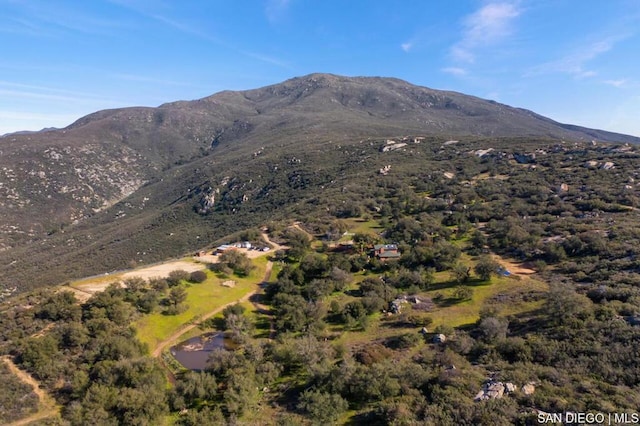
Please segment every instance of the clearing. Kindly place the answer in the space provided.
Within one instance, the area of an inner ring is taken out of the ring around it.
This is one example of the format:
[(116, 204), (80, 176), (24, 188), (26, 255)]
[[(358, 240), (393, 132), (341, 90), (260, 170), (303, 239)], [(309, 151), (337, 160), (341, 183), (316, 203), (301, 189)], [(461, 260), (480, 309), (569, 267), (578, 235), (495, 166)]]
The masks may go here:
[(183, 270), (190, 272), (206, 269), (206, 265), (189, 260), (184, 259), (162, 263), (128, 271), (84, 279), (68, 284), (65, 288), (74, 292), (80, 301), (85, 301), (95, 293), (104, 291), (110, 285), (128, 278), (139, 277), (144, 279), (157, 278), (166, 278), (173, 270)]
[(513, 274), (524, 276), (534, 275), (536, 271), (528, 267), (522, 262), (517, 262), (499, 255), (495, 254), (491, 254), (492, 259), (499, 263), (500, 265)]
[[(221, 310), (226, 306), (237, 302), (249, 297), (258, 290), (258, 286), (262, 281), (262, 277), (270, 275), (271, 264), (264, 255), (252, 261), (256, 268), (248, 277), (219, 277), (209, 271), (207, 281), (199, 284), (192, 284), (187, 286), (187, 301), (188, 309), (184, 312), (177, 315), (165, 315), (159, 311), (144, 316), (133, 324), (137, 332), (138, 338), (149, 346), (150, 350), (155, 353), (156, 349), (166, 341), (171, 339), (177, 333), (176, 338), (184, 333), (183, 328), (198, 324)], [(223, 282), (232, 278), (237, 284), (232, 288), (222, 286)]]
[[(219, 256), (211, 254), (164, 262), (136, 269), (86, 278), (70, 283), (62, 288), (72, 291), (81, 302), (88, 300), (93, 294), (103, 291), (111, 284), (128, 278), (139, 277), (144, 279), (159, 278), (166, 278), (173, 270), (183, 270), (189, 272), (206, 269), (208, 264), (219, 263)], [(245, 253), (249, 259), (256, 259), (278, 250), (287, 249), (287, 247), (276, 243), (269, 239), (267, 233), (262, 233), (263, 240), (273, 248), (269, 252), (265, 252), (258, 250), (250, 250), (243, 248), (238, 248), (238, 252)]]

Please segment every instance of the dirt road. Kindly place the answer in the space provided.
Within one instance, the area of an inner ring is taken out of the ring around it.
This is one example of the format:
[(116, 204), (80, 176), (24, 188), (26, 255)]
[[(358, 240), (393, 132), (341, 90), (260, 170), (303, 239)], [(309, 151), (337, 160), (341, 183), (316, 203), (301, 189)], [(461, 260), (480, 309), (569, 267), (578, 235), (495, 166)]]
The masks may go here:
[(209, 312), (203, 316), (196, 322), (185, 326), (179, 329), (168, 338), (160, 343), (154, 350), (152, 353), (152, 357), (159, 357), (165, 348), (174, 344), (177, 343), (180, 337), (211, 317), (223, 311), (227, 307), (240, 302), (244, 302), (259, 291), (260, 284), (268, 281), (272, 271), (273, 263), (271, 261), (267, 262), (264, 278), (261, 282), (256, 284), (256, 288), (242, 297), (242, 298), (237, 301), (228, 303)]
[(58, 413), (54, 399), (42, 390), (38, 382), (34, 378), (24, 371), (19, 369), (13, 362), (10, 357), (6, 356), (1, 358), (3, 362), (7, 365), (11, 372), (16, 375), (19, 379), (33, 388), (33, 392), (37, 395), (40, 401), (38, 411), (32, 415), (9, 424), (9, 426), (19, 426), (26, 425), (33, 422), (57, 415)]

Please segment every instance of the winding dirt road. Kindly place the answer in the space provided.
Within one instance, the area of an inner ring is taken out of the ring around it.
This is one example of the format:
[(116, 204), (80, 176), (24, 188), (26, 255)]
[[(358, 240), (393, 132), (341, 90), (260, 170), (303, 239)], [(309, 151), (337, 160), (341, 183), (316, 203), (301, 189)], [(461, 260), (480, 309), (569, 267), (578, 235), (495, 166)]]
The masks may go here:
[(18, 426), (27, 425), (33, 422), (57, 415), (58, 413), (54, 399), (41, 389), (39, 383), (30, 375), (24, 371), (18, 368), (8, 356), (1, 357), (1, 359), (8, 367), (11, 372), (19, 378), (19, 379), (33, 388), (33, 392), (37, 395), (40, 401), (38, 411), (32, 415), (9, 424), (7, 426)]

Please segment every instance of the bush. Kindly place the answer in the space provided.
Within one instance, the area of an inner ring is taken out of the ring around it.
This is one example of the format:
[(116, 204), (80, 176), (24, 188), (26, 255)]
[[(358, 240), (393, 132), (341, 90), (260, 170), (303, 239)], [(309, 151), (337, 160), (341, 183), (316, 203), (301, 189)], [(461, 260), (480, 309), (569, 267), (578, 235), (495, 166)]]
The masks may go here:
[(173, 287), (178, 285), (181, 281), (186, 280), (189, 278), (189, 273), (183, 270), (175, 270), (170, 272), (166, 280), (169, 285), (169, 286)]
[(250, 259), (243, 253), (239, 252), (235, 250), (227, 251), (220, 255), (220, 263), (225, 264), (228, 268), (232, 269), (235, 274), (239, 276), (248, 276), (255, 267), (252, 263)]
[(492, 259), (487, 255), (480, 257), (478, 263), (474, 266), (474, 271), (481, 280), (486, 281), (490, 279), (492, 274), (495, 274), (500, 266), (499, 264)]
[(207, 280), (207, 274), (203, 271), (195, 271), (191, 273), (189, 277), (189, 281), (193, 283), (201, 283)]
[(473, 296), (473, 291), (471, 288), (464, 286), (459, 286), (455, 289), (454, 293), (454, 297), (458, 300), (461, 301), (470, 300)]
[(301, 394), (298, 408), (306, 413), (315, 424), (325, 425), (334, 423), (348, 408), (348, 402), (339, 395), (326, 393), (314, 390), (307, 390)]

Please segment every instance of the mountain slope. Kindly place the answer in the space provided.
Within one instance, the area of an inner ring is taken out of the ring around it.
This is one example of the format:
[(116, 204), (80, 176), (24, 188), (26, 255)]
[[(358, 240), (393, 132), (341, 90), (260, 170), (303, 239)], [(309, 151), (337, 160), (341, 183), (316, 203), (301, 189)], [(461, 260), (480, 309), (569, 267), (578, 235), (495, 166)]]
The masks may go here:
[[(3, 286), (35, 286), (152, 261), (181, 253), (229, 233), (267, 220), (322, 209), (321, 204), (333, 205), (347, 186), (365, 179), (376, 179), (378, 169), (387, 165), (390, 157), (379, 152), (384, 139), (410, 135), (425, 137), (425, 147), (412, 147), (419, 155), (411, 160), (417, 169), (436, 161), (439, 144), (449, 138), (481, 141), (485, 138), (520, 138), (578, 141), (598, 140), (637, 143), (639, 138), (557, 123), (532, 112), (465, 95), (415, 86), (400, 80), (385, 78), (351, 78), (322, 74), (314, 74), (259, 89), (237, 92), (225, 91), (200, 100), (168, 103), (156, 108), (127, 108), (97, 112), (82, 118), (65, 129), (26, 134), (13, 134), (0, 138), (0, 213), (4, 218), (0, 232), (0, 273)], [(35, 254), (39, 261), (25, 261)]]

